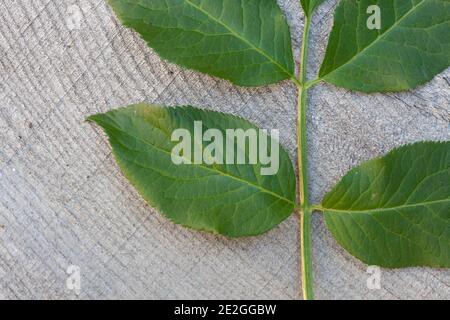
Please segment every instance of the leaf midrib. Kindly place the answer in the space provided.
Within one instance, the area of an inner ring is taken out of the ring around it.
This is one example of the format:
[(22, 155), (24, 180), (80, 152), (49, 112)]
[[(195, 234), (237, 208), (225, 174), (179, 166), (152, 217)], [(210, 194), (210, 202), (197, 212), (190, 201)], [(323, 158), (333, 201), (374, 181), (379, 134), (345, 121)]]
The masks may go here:
[(280, 69), (288, 75), (289, 75), (294, 82), (297, 82), (297, 79), (294, 74), (291, 73), (278, 62), (275, 60), (267, 53), (246, 39), (237, 32), (215, 17), (210, 13), (204, 9), (188, 0), (183, 0), (188, 4), (204, 14), (209, 18), (222, 26), (235, 36), (237, 38), (245, 43), (251, 47), (259, 53), (264, 56), (270, 61), (274, 64)]
[[(216, 170), (201, 164), (196, 164), (195, 166), (215, 173), (235, 180), (253, 187), (261, 191), (261, 192), (269, 194), (273, 196), (291, 204), (295, 207), (297, 205), (292, 201), (276, 193), (265, 188), (235, 176), (229, 174), (222, 171)], [(171, 155), (171, 152), (156, 146), (150, 143), (143, 139), (129, 133), (125, 131), (118, 127), (110, 125), (113, 128), (139, 141), (157, 150), (166, 154)], [(183, 159), (190, 160), (185, 158)]]
[(412, 208), (431, 205), (440, 203), (444, 203), (446, 202), (450, 203), (450, 199), (443, 199), (439, 200), (425, 202), (406, 205), (401, 205), (392, 207), (384, 208), (377, 208), (360, 210), (352, 209), (344, 210), (346, 209), (338, 209), (328, 208), (323, 206), (319, 206), (316, 208), (323, 211), (327, 211), (343, 213), (374, 213), (383, 212), (402, 209), (408, 208)]
[(402, 17), (397, 21), (380, 36), (373, 41), (373, 42), (353, 56), (352, 58), (338, 67), (332, 70), (324, 75), (320, 75), (318, 79), (324, 79), (328, 76), (332, 74), (351, 63), (362, 54), (373, 46), (379, 43), (379, 41), (383, 40), (391, 31), (400, 25), (400, 23), (418, 8), (428, 0), (422, 0), (419, 4), (415, 5)]

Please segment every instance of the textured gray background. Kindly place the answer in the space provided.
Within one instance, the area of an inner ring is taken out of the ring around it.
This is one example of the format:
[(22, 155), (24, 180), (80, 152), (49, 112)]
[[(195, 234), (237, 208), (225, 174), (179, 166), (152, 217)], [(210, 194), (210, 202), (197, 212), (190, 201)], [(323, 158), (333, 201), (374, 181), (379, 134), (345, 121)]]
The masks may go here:
[[(105, 137), (100, 129), (84, 121), (87, 115), (142, 101), (171, 105), (189, 104), (240, 115), (263, 127), (281, 129), (281, 142), (295, 158), (296, 90), (287, 82), (265, 88), (253, 89), (236, 88), (225, 82), (165, 63), (132, 32), (121, 27), (104, 0), (1, 0), (0, 5), (0, 298), (218, 298), (299, 299), (298, 220), (295, 215), (264, 236), (242, 240), (231, 240), (188, 230), (172, 224), (148, 207), (123, 177), (115, 164)], [(362, 161), (384, 153), (400, 144), (426, 139), (450, 139), (450, 69), (427, 85), (409, 93), (364, 95), (322, 84), (312, 90), (309, 117), (311, 191), (315, 202), (349, 169)], [(314, 263), (316, 296), (322, 299), (450, 298), (450, 271), (430, 269), (382, 270), (382, 290), (367, 289), (367, 267), (342, 250), (333, 239), (318, 214), (314, 220)], [(336, 0), (326, 2), (313, 19), (311, 73), (315, 72), (322, 58)], [(279, 2), (288, 16), (297, 57), (303, 17), (295, 0), (284, 0)], [(82, 290), (79, 296), (66, 288), (68, 265), (80, 265)], [(82, 13), (78, 22), (75, 8), (76, 4)]]

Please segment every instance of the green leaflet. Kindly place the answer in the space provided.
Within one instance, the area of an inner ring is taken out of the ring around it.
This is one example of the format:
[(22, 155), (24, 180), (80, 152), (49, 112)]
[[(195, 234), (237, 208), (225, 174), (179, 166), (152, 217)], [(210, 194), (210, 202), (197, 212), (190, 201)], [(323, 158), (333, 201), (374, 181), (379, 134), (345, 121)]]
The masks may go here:
[[(257, 129), (247, 121), (237, 117), (216, 112), (199, 110), (192, 107), (165, 108), (157, 106), (140, 104), (102, 114), (91, 116), (89, 120), (94, 121), (102, 127), (108, 135), (116, 160), (125, 175), (147, 201), (174, 222), (192, 228), (235, 237), (258, 235), (271, 229), (290, 216), (294, 209), (296, 182), (292, 164), (286, 152), (280, 148), (278, 173), (274, 175), (260, 175), (261, 164), (220, 165), (192, 164), (175, 165), (172, 161), (172, 151), (177, 142), (171, 142), (174, 129), (184, 128), (193, 134), (195, 121), (201, 121), (204, 129), (215, 128), (225, 134), (225, 129)], [(203, 142), (204, 147), (210, 144)]]
[(161, 57), (179, 65), (228, 80), (240, 86), (258, 86), (271, 84), (286, 79), (295, 78), (295, 71), (289, 27), (275, 0), (229, 0), (225, 1), (209, 0), (108, 0), (123, 23), (137, 31)]
[[(425, 83), (444, 70), (450, 65), (450, 0), (342, 0), (335, 13), (335, 20), (323, 64), (319, 73), (319, 77), (338, 86), (366, 92), (395, 91), (406, 90)], [(378, 5), (381, 10), (381, 30), (368, 30), (367, 25), (367, 20), (370, 16), (366, 10), (371, 5)]]
[(310, 17), (319, 6), (325, 0), (300, 0), (301, 4), (306, 16), (309, 17)]
[(336, 187), (325, 198), (322, 205), (327, 225), (339, 243), (353, 255), (368, 264), (394, 268), (415, 266), (450, 267), (450, 142), (439, 143), (425, 142), (402, 147), (393, 151), (384, 157), (369, 161), (348, 173)]

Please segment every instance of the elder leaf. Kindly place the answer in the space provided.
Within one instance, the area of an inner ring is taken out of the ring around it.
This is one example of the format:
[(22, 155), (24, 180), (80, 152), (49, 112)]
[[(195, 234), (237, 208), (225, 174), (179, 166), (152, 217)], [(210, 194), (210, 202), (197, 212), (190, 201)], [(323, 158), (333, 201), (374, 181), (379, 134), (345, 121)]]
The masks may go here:
[(108, 0), (123, 24), (137, 31), (148, 44), (163, 58), (184, 67), (225, 79), (242, 86), (258, 86), (272, 84), (284, 79), (295, 78), (295, 66), (292, 52), (290, 32), (287, 22), (275, 0), (229, 0), (225, 1), (209, 0)]
[[(335, 12), (335, 19), (324, 61), (319, 73), (319, 78), (338, 86), (365, 92), (379, 92), (407, 90), (426, 83), (450, 65), (450, 0), (342, 0)], [(367, 25), (367, 20), (371, 15), (366, 12), (371, 5), (378, 5), (381, 11), (381, 29), (370, 30)]]
[[(188, 107), (165, 108), (160, 106), (140, 104), (88, 117), (103, 128), (108, 136), (116, 160), (125, 175), (148, 203), (174, 222), (191, 228), (234, 237), (251, 236), (263, 233), (273, 228), (290, 216), (294, 209), (296, 184), (294, 171), (288, 155), (281, 147), (279, 151), (279, 169), (275, 175), (262, 175), (262, 163), (248, 164), (249, 150), (245, 149), (246, 164), (206, 164), (202, 160), (199, 164), (174, 164), (172, 156), (174, 149), (178, 142), (172, 142), (172, 134), (177, 129), (186, 129), (192, 136), (192, 151), (196, 144), (205, 147), (211, 143), (194, 139), (195, 121), (202, 121), (203, 133), (210, 129), (217, 129), (226, 137), (226, 129), (258, 130), (255, 126), (245, 120), (235, 116)], [(234, 149), (238, 147), (234, 144), (236, 140), (224, 138), (224, 145), (231, 142)], [(269, 139), (267, 149), (278, 142)], [(194, 163), (195, 159), (183, 153), (182, 157), (189, 158)]]
[(367, 264), (393, 268), (417, 266), (442, 267), (450, 267), (450, 142), (424, 142), (398, 148), (384, 157), (369, 161), (349, 172), (341, 181), (325, 198), (322, 205), (327, 225), (336, 239), (347, 251)]

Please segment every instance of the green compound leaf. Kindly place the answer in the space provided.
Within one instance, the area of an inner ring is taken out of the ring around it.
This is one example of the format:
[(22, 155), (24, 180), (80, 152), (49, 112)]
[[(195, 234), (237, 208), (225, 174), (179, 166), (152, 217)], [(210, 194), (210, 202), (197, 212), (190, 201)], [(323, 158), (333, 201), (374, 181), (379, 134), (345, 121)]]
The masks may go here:
[[(335, 85), (364, 92), (378, 92), (407, 90), (426, 83), (450, 65), (450, 0), (342, 0), (335, 13), (335, 19), (324, 61), (319, 74), (320, 78)], [(367, 20), (371, 15), (366, 12), (371, 5), (378, 5), (381, 11), (381, 30), (367, 28)]]
[(109, 0), (110, 4), (125, 26), (130, 27), (137, 31), (161, 57), (181, 66), (225, 79), (242, 86), (259, 86), (266, 85), (290, 78), (295, 79), (295, 66), (292, 51), (289, 27), (275, 0), (229, 0), (225, 1), (211, 0)]
[(369, 161), (348, 173), (336, 187), (325, 198), (322, 205), (327, 225), (336, 239), (347, 251), (367, 264), (393, 268), (417, 266), (450, 267), (450, 143), (423, 142), (402, 147), (393, 151), (384, 157)]
[(300, 0), (301, 4), (306, 16), (309, 17), (310, 17), (319, 6), (325, 0)]
[[(258, 164), (248, 164), (248, 146), (243, 148), (247, 164), (215, 164), (207, 165), (202, 161), (198, 164), (175, 164), (172, 160), (173, 149), (179, 142), (172, 142), (172, 135), (176, 129), (185, 129), (195, 137), (195, 121), (202, 121), (202, 133), (212, 128), (219, 130), (225, 138), (227, 129), (258, 130), (255, 126), (243, 119), (230, 115), (188, 107), (167, 108), (151, 105), (139, 104), (87, 118), (101, 126), (108, 136), (115, 158), (125, 175), (149, 204), (156, 208), (173, 222), (192, 228), (233, 237), (251, 236), (263, 233), (273, 228), (290, 216), (294, 209), (296, 183), (293, 167), (288, 155), (281, 147), (279, 151), (279, 171), (273, 175), (261, 175), (261, 168), (266, 167), (258, 160)], [(192, 138), (192, 150), (198, 145), (202, 144), (204, 148), (212, 143)], [(232, 148), (238, 148), (237, 139), (224, 139), (224, 145), (231, 143)], [(265, 150), (272, 150), (272, 144), (280, 146), (275, 140), (265, 139), (268, 143)], [(194, 163), (195, 157), (180, 153), (182, 157), (189, 158)], [(235, 151), (236, 159), (239, 151)]]

